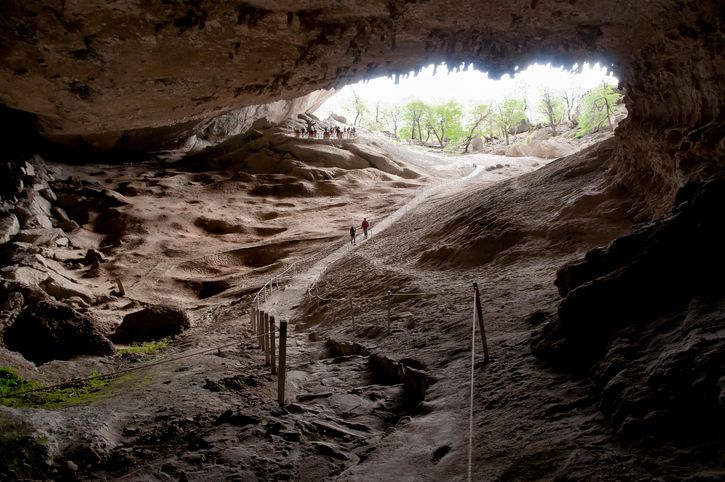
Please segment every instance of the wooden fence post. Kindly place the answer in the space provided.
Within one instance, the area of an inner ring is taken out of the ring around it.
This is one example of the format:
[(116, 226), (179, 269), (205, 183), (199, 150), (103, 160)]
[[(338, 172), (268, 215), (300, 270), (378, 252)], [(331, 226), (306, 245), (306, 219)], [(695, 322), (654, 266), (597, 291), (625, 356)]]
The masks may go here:
[(256, 326), (256, 330), (258, 346), (261, 350), (262, 346), (262, 320), (264, 319), (264, 315), (265, 315), (264, 311), (260, 311), (258, 314), (257, 322)]
[(484, 353), (484, 363), (488, 363), (489, 359), (489, 355), (484, 325), (484, 321), (482, 315), (482, 310), (480, 300), (480, 296), (477, 283), (475, 282), (473, 283), (474, 291), (474, 299), (476, 308), (477, 318), (478, 318), (481, 335)]
[(285, 404), (286, 362), (286, 349), (287, 327), (287, 321), (281, 320), (279, 330), (279, 358), (278, 381), (278, 402), (281, 406)]
[(272, 316), (266, 313), (264, 322), (262, 326), (263, 328), (263, 344), (264, 344), (263, 348), (265, 352), (265, 364), (270, 365), (270, 355), (269, 348), (270, 344), (269, 339), (270, 336), (268, 328), (271, 317)]
[(271, 316), (269, 324), (270, 342), (270, 360), (271, 374), (276, 374), (276, 365), (275, 342), (275, 317)]

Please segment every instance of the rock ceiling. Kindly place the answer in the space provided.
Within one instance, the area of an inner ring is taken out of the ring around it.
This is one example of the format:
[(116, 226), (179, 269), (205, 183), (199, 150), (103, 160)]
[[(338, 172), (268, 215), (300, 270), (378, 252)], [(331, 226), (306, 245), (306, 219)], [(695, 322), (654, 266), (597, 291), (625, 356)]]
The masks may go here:
[[(704, 145), (702, 135), (692, 139), (689, 133), (723, 118), (725, 64), (723, 60), (725, 8), (719, 1), (650, 0), (646, 1), (615, 0), (589, 1), (576, 0), (412, 1), (389, 0), (287, 1), (194, 1), (166, 0), (157, 2), (8, 0), (3, 3), (0, 25), (0, 104), (36, 115), (42, 132), (49, 137), (98, 135), (199, 121), (245, 106), (296, 98), (322, 88), (331, 88), (372, 76), (405, 74), (430, 62), (469, 63), (496, 75), (538, 60), (570, 65), (578, 60), (602, 60), (612, 65), (623, 82), (630, 118), (619, 131), (622, 157), (638, 157), (640, 168), (655, 172), (652, 182), (669, 193), (685, 176), (700, 175), (719, 163), (701, 163), (688, 152), (722, 147)], [(620, 174), (625, 184), (637, 169), (627, 168)]]

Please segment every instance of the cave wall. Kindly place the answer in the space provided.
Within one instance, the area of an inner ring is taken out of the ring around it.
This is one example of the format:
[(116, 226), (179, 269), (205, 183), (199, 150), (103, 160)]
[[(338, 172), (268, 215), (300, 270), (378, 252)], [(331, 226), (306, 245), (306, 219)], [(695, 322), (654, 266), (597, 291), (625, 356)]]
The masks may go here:
[(123, 132), (198, 123), (243, 107), (298, 97), (373, 76), (403, 74), (432, 62), (471, 63), (495, 76), (537, 60), (568, 64), (585, 60), (604, 60), (621, 77), (630, 117), (619, 129), (617, 182), (643, 193), (635, 214), (645, 217), (666, 212), (677, 188), (687, 177), (704, 177), (722, 168), (723, 60), (725, 6), (719, 1), (654, 0), (644, 1), (521, 0), (469, 1), (400, 0), (370, 1), (191, 1), (171, 0), (162, 2), (48, 1), (4, 1), (0, 18), (0, 104), (36, 115), (46, 137), (94, 136), (112, 147)]

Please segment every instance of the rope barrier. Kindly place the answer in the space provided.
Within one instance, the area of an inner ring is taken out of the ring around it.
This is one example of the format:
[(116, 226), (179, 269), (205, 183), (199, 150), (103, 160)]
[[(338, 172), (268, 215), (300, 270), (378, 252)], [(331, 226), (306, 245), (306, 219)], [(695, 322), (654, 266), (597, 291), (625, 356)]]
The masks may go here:
[(475, 343), (476, 321), (476, 305), (474, 301), (473, 306), (472, 328), (471, 345), (471, 375), (470, 379), (469, 422), (469, 435), (468, 458), (468, 481), (472, 481), (472, 459), (473, 437), (473, 412), (474, 390), (474, 377), (475, 355)]

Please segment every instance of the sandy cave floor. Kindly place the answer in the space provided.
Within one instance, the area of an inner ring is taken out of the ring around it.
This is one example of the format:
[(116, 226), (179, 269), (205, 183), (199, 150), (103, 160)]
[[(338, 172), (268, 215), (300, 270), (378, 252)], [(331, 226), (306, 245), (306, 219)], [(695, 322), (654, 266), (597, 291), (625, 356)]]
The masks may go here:
[[(379, 182), (372, 172), (338, 179), (339, 195), (301, 198), (253, 196), (233, 172), (192, 173), (157, 165), (66, 167), (68, 173), (125, 193), (130, 203), (121, 209), (137, 222), (138, 231), (126, 234), (95, 283), (99, 291), (116, 276), (123, 280), (128, 295), (96, 312), (110, 329), (144, 303), (169, 303), (188, 309), (193, 325), (161, 357), (166, 359), (221, 345), (233, 346), (133, 372), (111, 384), (108, 397), (94, 404), (53, 411), (32, 410), (33, 424), (63, 445), (75, 447), (80, 479), (155, 480), (465, 480), (467, 472), (472, 281), (480, 284), (492, 362), (475, 364), (473, 480), (555, 478), (640, 478), (664, 469), (657, 459), (645, 459), (620, 447), (596, 406), (588, 382), (551, 371), (536, 360), (529, 350), (533, 311), (554, 309), (558, 296), (552, 282), (558, 266), (625, 232), (632, 224), (625, 218), (627, 199), (614, 199), (602, 192), (602, 169), (586, 169), (586, 156), (556, 162), (523, 177), (515, 177), (548, 163), (542, 160), (481, 155), (447, 158), (448, 169), (424, 169), (427, 161), (413, 155), (408, 160), (431, 176), (418, 182)], [(293, 324), (288, 349), (288, 406), (282, 409), (276, 404), (276, 384), (249, 328), (248, 305), (253, 293), (271, 276), (300, 259), (308, 259), (285, 284), (291, 287), (268, 302), (269, 309)], [(392, 360), (410, 359), (432, 377), (423, 401), (412, 400), (399, 381), (387, 379), (371, 368), (368, 355), (342, 353), (325, 341), (359, 347)], [(119, 356), (48, 363), (29, 373), (45, 382), (148, 363), (152, 358)], [(348, 226), (367, 216), (374, 225), (428, 187), (444, 182), (450, 184), (386, 229), (353, 248), (346, 247)], [(391, 333), (385, 332), (385, 292), (389, 289), (427, 294), (394, 300)], [(486, 225), (505, 234), (487, 244), (472, 244), (469, 225)], [(325, 271), (311, 296), (299, 296), (340, 246), (345, 250)], [(100, 237), (85, 230), (71, 240), (79, 250), (101, 243)], [(376, 298), (352, 303), (356, 321), (353, 329), (349, 302), (323, 302), (320, 298)], [(450, 182), (473, 169), (482, 165), (481, 173), (466, 183)], [(517, 226), (510, 237), (507, 222)]]

